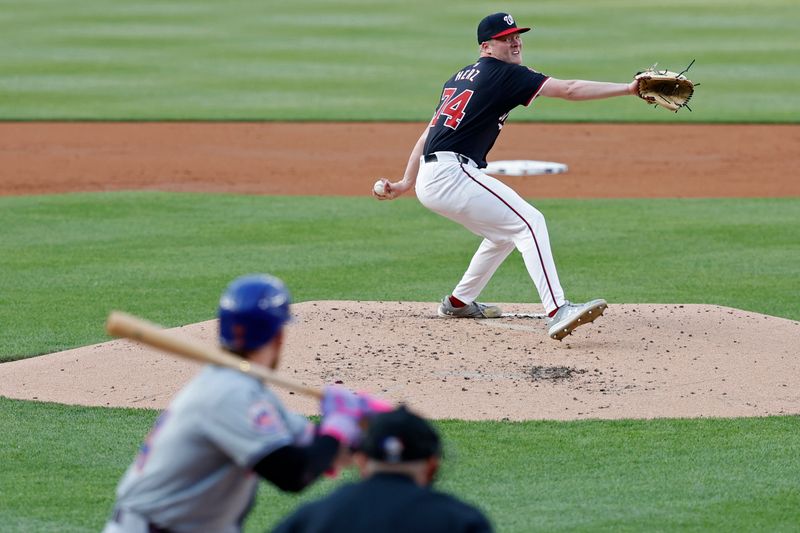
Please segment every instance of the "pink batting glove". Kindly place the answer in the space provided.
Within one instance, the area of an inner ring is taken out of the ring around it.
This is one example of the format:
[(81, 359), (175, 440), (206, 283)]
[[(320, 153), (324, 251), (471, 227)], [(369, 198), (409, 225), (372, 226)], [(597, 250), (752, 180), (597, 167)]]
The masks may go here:
[(363, 415), (363, 403), (361, 397), (354, 392), (342, 386), (336, 385), (329, 385), (324, 388), (320, 408), (323, 419), (333, 413), (343, 413), (358, 419)]
[(376, 414), (388, 412), (394, 410), (394, 405), (390, 402), (384, 399), (377, 397), (365, 392), (359, 392), (358, 394), (362, 403), (362, 409), (365, 416), (371, 416)]
[(320, 426), (319, 434), (332, 437), (339, 441), (342, 446), (349, 447), (361, 439), (362, 430), (359, 423), (359, 419), (343, 413), (337, 413), (335, 412), (322, 419)]

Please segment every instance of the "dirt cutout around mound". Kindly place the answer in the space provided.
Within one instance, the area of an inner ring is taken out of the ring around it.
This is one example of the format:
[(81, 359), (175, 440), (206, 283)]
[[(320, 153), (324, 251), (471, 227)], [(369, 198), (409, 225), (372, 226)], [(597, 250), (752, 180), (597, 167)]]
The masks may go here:
[[(612, 304), (604, 316), (558, 343), (546, 337), (546, 320), (535, 317), (541, 307), (506, 303), (503, 310), (530, 316), (483, 320), (438, 318), (432, 303), (321, 301), (295, 304), (280, 372), (312, 387), (336, 382), (357, 390), (366, 390), (409, 405), (432, 418), (487, 419), (554, 419), (766, 416), (800, 413), (800, 359), (796, 356), (800, 340), (799, 322), (719, 306)], [(198, 364), (181, 360), (125, 339), (0, 365), (0, 396), (87, 405), (165, 408), (173, 395), (201, 368)], [(174, 332), (216, 344), (216, 320), (180, 327)], [(277, 389), (287, 406), (302, 413), (318, 414), (314, 400)]]
[[(72, 192), (152, 189), (165, 191), (305, 195), (370, 195), (373, 182), (379, 177), (400, 179), (411, 149), (425, 126), (420, 123), (179, 123), (10, 123), (0, 123), (0, 196)], [(491, 161), (510, 159), (554, 161), (568, 165), (568, 173), (548, 176), (505, 176), (501, 179), (524, 197), (547, 198), (758, 197), (800, 196), (800, 180), (795, 179), (800, 141), (800, 125), (587, 124), (507, 123), (491, 153)]]

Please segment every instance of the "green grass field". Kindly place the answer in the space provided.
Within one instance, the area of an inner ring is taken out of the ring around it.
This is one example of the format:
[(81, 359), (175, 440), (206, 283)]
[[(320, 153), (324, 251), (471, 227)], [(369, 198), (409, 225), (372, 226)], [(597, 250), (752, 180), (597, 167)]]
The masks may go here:
[(369, 120), (427, 120), (433, 112), (443, 82), (457, 69), (477, 59), (476, 24), (485, 14), (502, 9), (510, 11), (521, 24), (535, 27), (525, 38), (525, 60), (528, 65), (554, 77), (624, 81), (656, 62), (663, 68), (680, 71), (696, 58), (690, 78), (701, 84), (693, 100), (693, 113), (672, 114), (624, 99), (574, 104), (544, 98), (533, 111), (517, 110), (511, 119), (559, 121), (749, 121), (793, 122), (800, 107), (800, 74), (796, 67), (800, 46), (795, 27), (800, 14), (800, 4), (792, 0), (708, 0), (702, 1), (668, 0), (651, 9), (627, 0), (509, 1), (499, 5), (473, 0), (433, 4), (423, 0), (256, 2), (249, 0), (210, 1), (160, 0), (62, 2), (55, 0), (0, 0), (0, 73), (0, 116), (4, 119), (106, 119)]
[[(450, 420), (436, 422), (446, 442), (445, 461), (438, 486), (480, 506), (491, 518), (497, 531), (796, 531), (800, 515), (798, 418), (793, 416), (750, 419), (706, 419), (684, 420), (551, 422), (494, 422), (472, 423)], [(138, 442), (155, 418), (155, 411), (71, 407), (0, 399), (0, 423), (5, 429), (0, 454), (4, 467), (0, 490), (2, 531), (98, 531), (112, 504), (112, 495), (119, 476), (136, 452)], [(295, 506), (353, 478), (348, 475), (337, 481), (323, 480), (298, 497), (282, 494), (265, 484), (246, 531), (265, 531)]]
[[(413, 198), (383, 204), (367, 198), (282, 197), (134, 192), (0, 198), (0, 227), (15, 229), (0, 235), (0, 247), (14, 252), (0, 256), (0, 291), (9, 300), (0, 309), (0, 361), (46, 353), (108, 340), (103, 330), (104, 319), (111, 309), (122, 309), (170, 326), (213, 319), (220, 290), (239, 273), (267, 271), (285, 278), (298, 302), (316, 299), (373, 299), (435, 302), (458, 281), (480, 239), (425, 209)], [(534, 202), (547, 217), (560, 277), (569, 297), (576, 301), (600, 297), (619, 303), (701, 303), (725, 305), (800, 320), (795, 259), (800, 253), (800, 203), (793, 199), (659, 200), (546, 200)], [(519, 255), (515, 253), (501, 268), (482, 296), (490, 301), (513, 302), (539, 301)]]
[[(475, 26), (483, 15), (503, 8), (534, 30), (525, 36), (525, 63), (556, 77), (623, 81), (654, 62), (677, 71), (696, 58), (690, 77), (700, 82), (691, 113), (672, 114), (623, 99), (576, 104), (544, 99), (531, 110), (517, 110), (511, 119), (553, 121), (796, 122), (800, 99), (796, 29), (800, 5), (793, 1), (668, 0), (652, 8), (628, 1), (453, 2), (321, 1), (278, 2), (154, 0), (57, 2), (53, 0), (0, 0), (0, 120), (428, 120), (443, 82), (454, 70), (476, 59)], [(478, 240), (410, 200), (379, 204), (367, 198), (278, 197), (123, 192), (0, 199), (0, 362), (106, 341), (103, 324), (109, 309), (124, 309), (170, 326), (212, 319), (223, 285), (242, 273), (268, 271), (286, 279), (297, 301), (328, 299), (436, 300), (456, 283)], [(445, 438), (447, 457), (440, 487), (482, 507), (500, 531), (797, 531), (800, 520), (799, 416), (748, 419), (549, 422), (437, 422)], [(702, 303), (726, 305), (798, 320), (799, 199), (535, 200), (547, 218), (563, 285), (574, 300), (602, 296), (612, 303)], [(8, 532), (99, 531), (111, 508), (115, 486), (157, 413), (151, 410), (73, 407), (0, 399), (0, 530)], [(299, 497), (284, 495), (265, 485), (246, 531), (262, 532), (300, 502), (328, 491), (336, 482), (324, 480)], [(489, 301), (536, 301), (519, 256), (509, 258), (484, 293)]]
[[(244, 272), (268, 271), (287, 279), (297, 302), (318, 299), (397, 299), (434, 301), (457, 279), (479, 241), (456, 225), (433, 216), (412, 199), (382, 204), (367, 198), (265, 197), (140, 192), (0, 198), (0, 226), (15, 229), (0, 235), (0, 248), (15, 252), (2, 255), (0, 289), (9, 303), (0, 307), (2, 359), (12, 359), (107, 340), (102, 326), (109, 309), (123, 309), (171, 326), (213, 318), (220, 290), (230, 279)], [(739, 530), (789, 530), (800, 518), (797, 454), (799, 417), (774, 417), (765, 419), (498, 423), (446, 421), (439, 424), (448, 445), (448, 463), (440, 486), (484, 507), (500, 531)], [(564, 271), (562, 281), (579, 299), (601, 294), (613, 302), (690, 302), (720, 304), (798, 319), (800, 314), (794, 294), (800, 206), (795, 199), (675, 200), (551, 200), (536, 202), (548, 217), (556, 255)], [(0, 463), (7, 465), (0, 477), (0, 521), (13, 531), (97, 531), (112, 503), (114, 487), (156, 413), (150, 410), (94, 409), (0, 400)], [(261, 531), (302, 501), (330, 490), (334, 482), (326, 481), (300, 497), (283, 495), (265, 486), (247, 531)], [(520, 258), (511, 256), (486, 291), (492, 301), (524, 301), (531, 288)], [(384, 279), (399, 279), (387, 288)]]

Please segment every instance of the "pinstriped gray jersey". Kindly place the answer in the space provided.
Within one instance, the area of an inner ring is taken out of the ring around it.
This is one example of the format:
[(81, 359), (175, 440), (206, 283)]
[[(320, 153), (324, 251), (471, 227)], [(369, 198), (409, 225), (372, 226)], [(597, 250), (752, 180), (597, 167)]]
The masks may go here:
[(126, 472), (117, 489), (117, 507), (140, 514), (159, 526), (176, 531), (237, 531), (254, 498), (259, 478), (251, 469), (262, 458), (277, 449), (290, 444), (307, 444), (313, 437), (313, 426), (305, 417), (286, 411), (276, 396), (257, 379), (234, 370), (212, 366), (208, 366), (177, 395), (168, 408), (160, 416), (142, 445), (139, 454)]

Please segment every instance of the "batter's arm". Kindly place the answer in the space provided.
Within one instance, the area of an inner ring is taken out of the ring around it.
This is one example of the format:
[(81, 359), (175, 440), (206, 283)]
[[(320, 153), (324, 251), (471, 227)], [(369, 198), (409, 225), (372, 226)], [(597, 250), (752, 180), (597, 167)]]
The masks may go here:
[(600, 82), (596, 81), (578, 80), (562, 80), (555, 78), (548, 78), (539, 93), (542, 96), (552, 97), (575, 101), (601, 99), (619, 96), (632, 95), (638, 96), (638, 92), (637, 88), (638, 82), (635, 80), (629, 83)]
[(427, 139), (429, 128), (426, 127), (422, 134), (417, 141), (409, 157), (403, 178), (399, 181), (395, 182), (385, 182), (385, 189), (386, 193), (383, 197), (375, 195), (379, 199), (392, 199), (403, 194), (414, 187), (419, 169), (420, 162), (420, 158), (423, 154), (424, 147)]
[(332, 467), (340, 451), (341, 446), (335, 438), (328, 436), (317, 436), (309, 446), (288, 445), (275, 450), (258, 461), (252, 469), (262, 477), (271, 482), (280, 489), (287, 492), (299, 492), (314, 481), (324, 472)]

